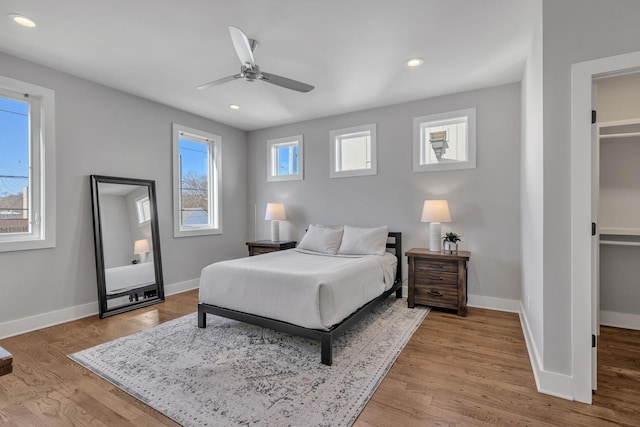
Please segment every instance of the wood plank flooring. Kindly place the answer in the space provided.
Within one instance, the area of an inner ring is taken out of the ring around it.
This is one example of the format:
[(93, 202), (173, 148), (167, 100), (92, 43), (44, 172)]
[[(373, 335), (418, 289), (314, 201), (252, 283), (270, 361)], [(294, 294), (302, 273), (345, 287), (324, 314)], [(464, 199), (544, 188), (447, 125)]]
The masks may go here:
[[(465, 319), (444, 311), (432, 311), (414, 335), (356, 422), (356, 426), (602, 426), (640, 426), (640, 332), (604, 327), (599, 343), (599, 389), (591, 406), (537, 393), (518, 317), (514, 314), (470, 308)], [(147, 328), (195, 311), (197, 300), (197, 290), (168, 297), (165, 303), (101, 320), (96, 316), (52, 327), (0, 341), (0, 345), (14, 355), (14, 373), (0, 377), (0, 426), (177, 426), (174, 422), (68, 359), (68, 354)]]

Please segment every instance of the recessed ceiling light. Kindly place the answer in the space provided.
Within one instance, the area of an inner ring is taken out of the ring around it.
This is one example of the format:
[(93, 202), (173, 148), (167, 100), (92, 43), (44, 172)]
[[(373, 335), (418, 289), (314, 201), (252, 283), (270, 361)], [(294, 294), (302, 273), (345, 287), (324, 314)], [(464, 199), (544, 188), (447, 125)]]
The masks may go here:
[(231, 104), (230, 106), (229, 104), (229, 108), (235, 110), (241, 109), (239, 108), (241, 107), (235, 104)]
[(35, 20), (24, 15), (13, 13), (12, 13), (8, 15), (9, 19), (10, 19), (19, 24), (23, 26), (31, 28), (36, 27), (36, 22)]
[(422, 58), (416, 57), (415, 58), (411, 58), (406, 61), (407, 66), (412, 67), (416, 67), (421, 65), (425, 62), (424, 61)]

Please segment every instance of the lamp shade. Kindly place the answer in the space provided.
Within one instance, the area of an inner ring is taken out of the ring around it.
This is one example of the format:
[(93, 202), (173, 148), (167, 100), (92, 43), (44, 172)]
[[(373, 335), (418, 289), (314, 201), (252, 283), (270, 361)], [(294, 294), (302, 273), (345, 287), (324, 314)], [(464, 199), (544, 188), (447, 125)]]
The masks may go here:
[(266, 209), (265, 220), (286, 220), (286, 217), (284, 205), (280, 203), (268, 203)]
[(147, 239), (141, 239), (134, 242), (134, 254), (138, 255), (146, 253), (150, 251), (150, 248), (149, 243)]
[(425, 200), (423, 207), (421, 222), (439, 223), (446, 222), (451, 222), (451, 218), (447, 200)]

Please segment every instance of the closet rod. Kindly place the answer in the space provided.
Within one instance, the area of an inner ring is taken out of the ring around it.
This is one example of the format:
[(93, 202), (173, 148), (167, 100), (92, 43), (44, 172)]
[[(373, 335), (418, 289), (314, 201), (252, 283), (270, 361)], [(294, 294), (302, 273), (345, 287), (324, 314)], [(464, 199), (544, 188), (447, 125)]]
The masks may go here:
[(609, 245), (630, 246), (639, 246), (640, 248), (640, 241), (637, 242), (623, 241), (622, 241), (601, 240), (599, 244)]
[(640, 136), (640, 132), (630, 132), (628, 133), (608, 134), (600, 134), (600, 138), (602, 138), (607, 139), (605, 138), (613, 139), (626, 138)]

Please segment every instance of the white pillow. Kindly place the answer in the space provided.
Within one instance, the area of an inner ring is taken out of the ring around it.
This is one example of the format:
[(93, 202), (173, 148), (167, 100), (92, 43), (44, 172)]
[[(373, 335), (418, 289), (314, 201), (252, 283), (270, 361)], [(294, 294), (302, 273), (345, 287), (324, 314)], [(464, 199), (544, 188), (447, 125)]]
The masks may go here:
[(334, 255), (336, 254), (340, 245), (342, 239), (343, 231), (343, 227), (329, 227), (321, 225), (310, 225), (306, 233), (298, 246), (298, 248), (310, 251)]
[(337, 253), (347, 255), (383, 255), (386, 250), (386, 246), (388, 235), (388, 227), (384, 226), (372, 228), (362, 228), (345, 225), (341, 243)]

